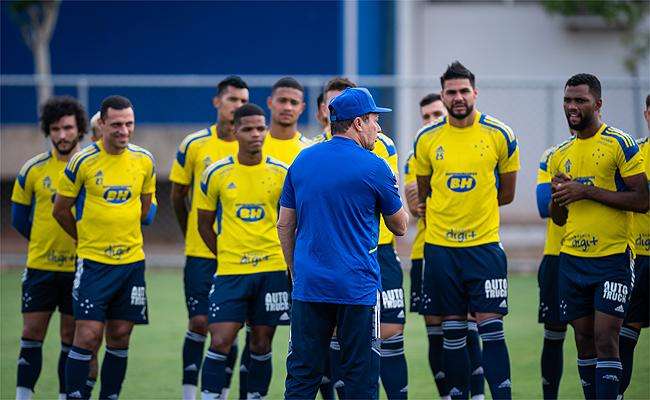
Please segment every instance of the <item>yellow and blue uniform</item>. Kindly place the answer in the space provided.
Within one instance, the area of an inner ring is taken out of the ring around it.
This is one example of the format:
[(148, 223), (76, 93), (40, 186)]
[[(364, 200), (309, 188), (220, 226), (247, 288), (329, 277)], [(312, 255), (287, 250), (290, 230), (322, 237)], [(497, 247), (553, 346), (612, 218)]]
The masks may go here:
[(150, 152), (131, 143), (118, 155), (107, 153), (101, 140), (77, 153), (71, 158), (60, 177), (57, 193), (62, 196), (76, 199), (77, 255), (80, 259), (75, 280), (74, 313), (76, 319), (87, 319), (103, 321), (107, 319), (124, 319), (139, 323), (147, 323), (144, 262), (143, 240), (141, 227), (142, 195), (155, 195), (156, 175), (155, 162)]
[(202, 174), (207, 167), (216, 161), (236, 154), (238, 150), (238, 141), (227, 141), (219, 138), (216, 124), (186, 136), (180, 144), (169, 177), (170, 181), (181, 185), (190, 186), (190, 208), (187, 220), (187, 228), (185, 234), (185, 248), (186, 260), (184, 270), (184, 293), (189, 317), (191, 318), (197, 315), (207, 315), (209, 304), (208, 296), (213, 276), (216, 270), (216, 258), (205, 244), (199, 235), (197, 221), (197, 205), (201, 192), (200, 185)]
[[(265, 155), (260, 164), (250, 166), (240, 164), (236, 156), (229, 156), (212, 164), (204, 171), (201, 182), (201, 193), (197, 207), (202, 210), (215, 211), (221, 209), (217, 242), (217, 260), (218, 266), (210, 296), (209, 322), (243, 322), (247, 319), (254, 325), (276, 325), (287, 320), (289, 307), (286, 268), (277, 232), (278, 204), (288, 167), (285, 163)], [(255, 304), (251, 308), (246, 304)]]
[(516, 138), (511, 128), (497, 119), (477, 111), (474, 120), (470, 126), (463, 128), (453, 127), (445, 117), (421, 129), (417, 136), (414, 147), (415, 171), (416, 176), (430, 176), (431, 192), (426, 200), (425, 263), (423, 278), (423, 314), (428, 315), (466, 315), (468, 293), (471, 311), (507, 314), (507, 279), (505, 254), (499, 243), (498, 179), (501, 174), (516, 172), (519, 168), (519, 152)]
[(54, 150), (35, 155), (21, 167), (14, 185), (11, 200), (15, 209), (23, 210), (23, 218), (15, 212), (13, 220), (15, 226), (18, 219), (22, 219), (26, 227), (25, 234), (29, 241), (26, 266), (22, 287), (23, 293), (22, 312), (52, 311), (58, 306), (61, 313), (72, 314), (72, 285), (74, 277), (76, 246), (73, 240), (52, 217), (52, 208), (60, 174), (67, 163), (58, 159)]
[(551, 197), (551, 181), (552, 177), (548, 171), (548, 161), (556, 147), (554, 146), (545, 151), (541, 158), (537, 175), (537, 198), (540, 216), (546, 219), (546, 230), (543, 257), (538, 270), (539, 303), (538, 320), (539, 323), (560, 323), (559, 312), (559, 294), (558, 289), (559, 257), (563, 234), (564, 234), (564, 227), (556, 225), (550, 217), (548, 207)]
[(293, 138), (286, 140), (274, 138), (271, 135), (268, 131), (264, 141), (263, 152), (266, 154), (290, 166), (299, 153), (305, 148), (311, 145), (311, 141), (307, 138), (303, 136), (300, 132), (296, 132)]
[[(630, 294), (632, 276), (629, 247), (631, 235), (629, 229), (633, 213), (610, 207), (598, 202), (586, 199), (574, 202), (567, 206), (568, 212), (560, 255), (560, 296), (561, 318), (567, 322), (593, 313), (594, 308), (602, 312), (623, 318)], [(551, 176), (562, 173), (585, 185), (591, 185), (610, 191), (626, 190), (622, 178), (644, 173), (644, 160), (637, 144), (629, 135), (615, 128), (602, 124), (592, 137), (585, 139), (575, 137), (558, 146), (549, 159), (549, 172)]]
[[(410, 312), (418, 312), (420, 308), (422, 283), (422, 273), (424, 253), (424, 243), (425, 225), (423, 220), (418, 217), (417, 224), (417, 232), (412, 244), (411, 257), (411, 270), (410, 272), (411, 284)], [(415, 172), (415, 161), (413, 151), (408, 155), (404, 170), (405, 185), (413, 184), (417, 184)]]
[[(387, 227), (382, 216), (380, 214), (377, 256), (380, 267), (382, 283), (381, 302), (381, 322), (388, 323), (404, 324), (405, 320), (403, 287), (402, 289), (403, 274), (400, 261), (394, 247), (394, 235)], [(386, 161), (392, 172), (398, 177), (398, 158), (396, 148), (391, 138), (382, 133), (378, 133), (372, 153)], [(313, 143), (319, 143), (331, 140), (332, 136), (330, 130), (326, 130), (314, 138)]]
[[(633, 214), (633, 222), (632, 237), (636, 253), (634, 274), (635, 278), (629, 308), (625, 317), (625, 323), (640, 323), (642, 327), (646, 327), (650, 326), (650, 219), (650, 212), (643, 214)], [(646, 176), (650, 176), (650, 142), (648, 137), (637, 140), (639, 149), (645, 160), (645, 170)]]

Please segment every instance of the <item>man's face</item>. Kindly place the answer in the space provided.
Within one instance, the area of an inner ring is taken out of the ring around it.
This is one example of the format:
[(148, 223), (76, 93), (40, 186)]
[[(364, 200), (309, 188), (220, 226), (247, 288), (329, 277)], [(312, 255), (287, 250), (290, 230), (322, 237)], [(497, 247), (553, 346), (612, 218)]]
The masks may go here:
[(214, 107), (218, 110), (219, 120), (228, 121), (232, 123), (234, 119), (234, 111), (244, 104), (248, 103), (249, 99), (249, 93), (248, 89), (240, 89), (232, 86), (228, 86), (221, 94), (214, 97), (213, 102)]
[(597, 100), (589, 90), (588, 85), (569, 86), (565, 87), (563, 105), (568, 124), (571, 129), (578, 131), (582, 131), (593, 122), (602, 104), (602, 100)]
[(67, 115), (62, 117), (57, 121), (49, 125), (49, 135), (53, 145), (58, 153), (65, 156), (75, 149), (79, 141), (79, 133), (75, 115)]
[(113, 147), (119, 149), (124, 149), (128, 146), (130, 138), (134, 130), (135, 125), (134, 118), (134, 112), (132, 108), (117, 110), (109, 107), (104, 118), (100, 118), (99, 122), (100, 130), (104, 139)]
[(650, 131), (650, 107), (647, 107), (645, 111), (644, 112), (644, 117), (646, 121), (649, 133)]
[(278, 87), (267, 101), (267, 105), (271, 111), (271, 117), (273, 122), (285, 127), (291, 126), (295, 124), (305, 108), (304, 95), (299, 89), (284, 87)]
[[(361, 121), (361, 125), (359, 133), (360, 140), (362, 147), (368, 150), (373, 150), (375, 146), (375, 142), (378, 134), (381, 130), (379, 123), (379, 114), (373, 113), (368, 114), (368, 120), (366, 121), (362, 118), (358, 118), (359, 121)], [(357, 124), (356, 120), (354, 123)]]
[(477, 91), (471, 84), (469, 79), (464, 78), (462, 79), (457, 79), (445, 80), (441, 96), (445, 107), (450, 115), (457, 119), (463, 119), (471, 114), (476, 103)]
[(316, 118), (317, 120), (323, 128), (329, 125), (329, 121), (328, 116), (324, 115), (323, 112), (323, 108), (324, 103), (319, 103), (317, 109)]
[(321, 113), (325, 119), (329, 122), (330, 115), (329, 110), (329, 105), (330, 101), (342, 93), (342, 91), (338, 90), (331, 90), (326, 92), (325, 91), (323, 104), (321, 106)]
[(442, 101), (438, 100), (424, 106), (420, 108), (420, 112), (422, 120), (423, 125), (428, 125), (434, 121), (446, 115), (447, 111)]
[(238, 124), (235, 125), (235, 135), (240, 149), (249, 154), (255, 154), (261, 152), (266, 134), (267, 128), (264, 116), (256, 115), (250, 116), (242, 117)]

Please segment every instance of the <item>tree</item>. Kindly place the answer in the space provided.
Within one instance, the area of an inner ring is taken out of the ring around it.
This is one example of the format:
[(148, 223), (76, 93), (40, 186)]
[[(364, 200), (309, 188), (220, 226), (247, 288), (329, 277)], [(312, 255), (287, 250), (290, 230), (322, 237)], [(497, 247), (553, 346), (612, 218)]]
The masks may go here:
[(643, 22), (650, 11), (650, 3), (646, 0), (543, 0), (542, 4), (549, 13), (562, 15), (566, 17), (595, 16), (600, 18), (610, 27), (622, 30), (622, 41), (628, 50), (628, 54), (623, 63), (632, 76), (638, 76), (638, 63), (647, 57), (650, 50), (650, 32)]
[(52, 96), (53, 90), (51, 74), (51, 60), (49, 44), (57, 21), (60, 3), (60, 0), (43, 1), (25, 0), (19, 0), (12, 3), (10, 7), (12, 15), (19, 26), (25, 43), (31, 51), (34, 59), (34, 72), (37, 77), (37, 106), (43, 104), (48, 98)]

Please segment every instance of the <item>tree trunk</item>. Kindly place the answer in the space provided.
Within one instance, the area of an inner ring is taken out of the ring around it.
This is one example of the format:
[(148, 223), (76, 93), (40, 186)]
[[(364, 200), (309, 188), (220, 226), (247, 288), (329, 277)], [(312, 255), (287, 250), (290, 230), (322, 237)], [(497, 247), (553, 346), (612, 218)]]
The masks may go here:
[(52, 96), (53, 92), (51, 73), (49, 39), (38, 38), (34, 44), (33, 51), (35, 72), (37, 81), (37, 107), (39, 110), (46, 100)]

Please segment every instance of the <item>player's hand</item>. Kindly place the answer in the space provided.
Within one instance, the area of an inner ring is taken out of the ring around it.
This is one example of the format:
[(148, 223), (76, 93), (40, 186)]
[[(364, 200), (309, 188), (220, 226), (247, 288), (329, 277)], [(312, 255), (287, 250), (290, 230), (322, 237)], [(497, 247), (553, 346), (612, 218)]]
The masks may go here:
[(426, 215), (426, 203), (418, 203), (417, 206), (417, 213), (420, 218), (425, 219)]
[(557, 183), (557, 190), (552, 194), (552, 198), (554, 202), (563, 207), (565, 207), (571, 203), (587, 198), (586, 194), (588, 189), (587, 186), (577, 181), (570, 181), (566, 182)]
[(552, 192), (556, 192), (563, 183), (570, 182), (571, 180), (572, 179), (563, 173), (559, 172), (552, 178), (551, 183)]

